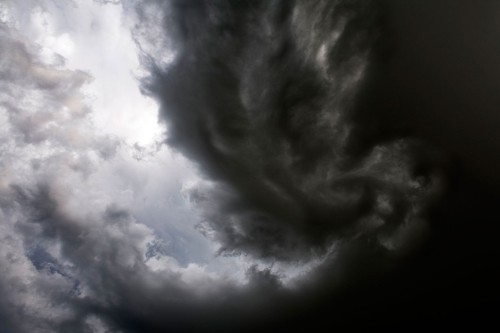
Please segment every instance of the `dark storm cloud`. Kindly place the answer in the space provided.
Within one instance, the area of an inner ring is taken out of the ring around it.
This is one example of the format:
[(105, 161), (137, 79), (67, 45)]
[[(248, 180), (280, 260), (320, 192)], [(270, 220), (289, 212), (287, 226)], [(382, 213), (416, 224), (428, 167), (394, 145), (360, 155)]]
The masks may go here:
[(302, 260), (324, 253), (336, 240), (361, 236), (371, 238), (390, 249), (405, 247), (425, 222), (428, 205), (436, 199), (440, 190), (439, 156), (418, 139), (400, 135), (387, 124), (377, 121), (377, 114), (363, 103), (365, 82), (371, 70), (371, 59), (376, 57), (380, 18), (377, 1), (172, 1), (168, 2), (148, 2), (138, 11), (144, 15), (146, 6), (157, 6), (164, 12), (163, 42), (174, 48), (175, 58), (166, 68), (161, 59), (155, 62), (154, 54), (145, 55), (152, 72), (144, 88), (161, 102), (162, 117), (168, 125), (168, 143), (199, 164), (201, 171), (214, 182), (192, 188), (189, 197), (200, 207), (205, 218), (199, 229), (221, 244), (221, 253), (248, 253), (257, 258), (285, 260)]
[[(6, 93), (0, 96), (3, 110), (0, 137), (0, 332), (148, 332), (301, 330), (352, 328), (367, 326), (405, 327), (424, 321), (465, 318), (468, 312), (459, 308), (469, 296), (475, 308), (485, 299), (498, 306), (498, 274), (491, 274), (497, 262), (497, 232), (487, 225), (497, 221), (498, 196), (454, 185), (440, 209), (431, 209), (440, 196), (443, 179), (442, 156), (404, 126), (406, 109), (414, 99), (401, 103), (390, 90), (396, 86), (380, 79), (385, 53), (391, 50), (381, 23), (383, 10), (377, 1), (177, 1), (143, 1), (137, 10), (143, 22), (134, 33), (153, 74), (144, 87), (162, 103), (162, 118), (169, 126), (169, 143), (199, 164), (207, 179), (187, 188), (184, 195), (199, 208), (204, 220), (198, 229), (221, 245), (221, 255), (244, 254), (251, 258), (245, 284), (204, 273), (198, 265), (178, 266), (168, 255), (168, 250), (149, 228), (138, 222), (129, 210), (93, 191), (78, 177), (91, 175), (97, 155), (104, 160), (113, 154), (116, 143), (77, 125), (85, 124), (86, 103), (78, 103), (81, 85), (89, 78), (82, 72), (57, 69), (39, 63), (27, 43), (1, 25), (0, 42), (10, 47), (0, 49), (0, 84)], [(288, 286), (276, 266), (286, 261), (303, 273)], [(416, 256), (407, 255), (432, 228), (429, 245)], [(147, 158), (150, 152), (136, 145), (136, 160)], [(384, 104), (372, 95), (386, 89)], [(254, 265), (254, 257), (270, 263), (264, 268)], [(64, 107), (73, 107), (73, 113), (64, 113)]]

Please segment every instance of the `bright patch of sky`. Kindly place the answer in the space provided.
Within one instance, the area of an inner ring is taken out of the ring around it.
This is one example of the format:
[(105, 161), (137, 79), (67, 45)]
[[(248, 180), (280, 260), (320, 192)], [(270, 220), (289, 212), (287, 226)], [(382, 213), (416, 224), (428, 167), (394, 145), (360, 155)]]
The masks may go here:
[[(139, 223), (143, 223), (153, 230), (159, 239), (146, 255), (149, 267), (155, 271), (164, 268), (183, 267), (187, 275), (200, 276), (215, 273), (234, 277), (241, 281), (245, 279), (245, 271), (256, 262), (244, 256), (234, 257), (216, 257), (218, 244), (211, 242), (198, 232), (195, 227), (199, 220), (196, 210), (182, 194), (183, 189), (202, 180), (191, 163), (162, 143), (166, 135), (164, 126), (158, 122), (158, 105), (151, 99), (140, 93), (138, 76), (144, 71), (139, 61), (137, 47), (132, 38), (131, 28), (134, 23), (120, 3), (102, 2), (90, 0), (67, 1), (45, 0), (30, 0), (19, 2), (9, 0), (0, 5), (0, 18), (31, 43), (32, 50), (45, 65), (61, 70), (83, 71), (92, 78), (82, 88), (87, 107), (83, 108), (91, 122), (93, 132), (82, 132), (87, 135), (107, 137), (110, 144), (116, 143), (117, 148), (112, 157), (104, 160), (89, 157), (92, 168), (82, 183), (67, 175), (59, 183), (65, 183), (64, 188), (73, 188), (66, 193), (68, 207), (77, 212), (79, 207), (105, 209), (106, 203), (113, 202), (131, 212)], [(284, 277), (284, 282), (313, 268), (318, 263), (312, 263), (306, 267), (296, 267), (276, 264), (272, 270)], [(32, 156), (40, 154), (40, 147), (35, 147)]]
[(94, 124), (104, 133), (112, 134), (124, 139), (126, 143), (133, 145), (150, 146), (163, 139), (163, 127), (157, 123), (157, 105), (150, 99), (146, 98), (140, 93), (135, 75), (137, 74), (140, 68), (136, 47), (130, 35), (130, 23), (123, 14), (122, 5), (105, 5), (90, 1), (79, 1), (75, 4), (65, 2), (55, 7), (55, 3), (48, 3), (45, 12), (42, 6), (32, 10), (30, 19), (36, 32), (35, 41), (42, 46), (42, 54), (49, 59), (59, 55), (65, 58), (65, 66), (70, 69), (76, 69), (88, 72), (95, 80), (87, 86), (87, 93), (92, 102)]
[(206, 265), (217, 260), (214, 256), (216, 246), (203, 237), (194, 227), (198, 220), (197, 215), (182, 196), (181, 191), (185, 183), (195, 181), (198, 177), (193, 166), (181, 156), (161, 144), (165, 136), (165, 127), (158, 123), (158, 107), (153, 100), (142, 95), (140, 91), (137, 76), (141, 69), (135, 44), (131, 36), (130, 27), (131, 21), (126, 18), (121, 5), (97, 3), (91, 0), (67, 1), (46, 1), (20, 3), (8, 2), (2, 6), (1, 18), (25, 37), (34, 42), (36, 52), (44, 63), (55, 68), (85, 71), (91, 76), (91, 81), (82, 87), (94, 131), (90, 135), (105, 135), (118, 144), (117, 152), (114, 157), (103, 162), (85, 180), (85, 188), (72, 193), (75, 204), (96, 204), (96, 199), (116, 202), (131, 211), (138, 220), (152, 228), (165, 242), (164, 251), (174, 258), (183, 266), (195, 262)]

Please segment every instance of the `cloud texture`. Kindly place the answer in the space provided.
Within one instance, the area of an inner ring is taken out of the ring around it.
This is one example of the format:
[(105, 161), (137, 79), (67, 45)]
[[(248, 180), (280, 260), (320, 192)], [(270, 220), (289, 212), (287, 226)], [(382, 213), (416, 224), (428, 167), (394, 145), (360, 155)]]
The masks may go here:
[[(72, 35), (71, 20), (79, 18), (67, 3), (60, 9), (53, 0), (0, 4), (0, 113), (0, 333), (37, 332), (208, 332), (298, 328), (310, 330), (322, 324), (335, 329), (412, 322), (438, 310), (455, 315), (449, 305), (468, 292), (457, 287), (469, 284), (485, 292), (492, 283), (482, 287), (474, 272), (461, 260), (489, 265), (488, 245), (466, 247), (470, 230), (479, 239), (494, 239), (464, 220), (488, 220), (480, 208), (495, 201), (495, 195), (474, 197), (481, 189), (470, 190), (458, 168), (450, 176), (446, 156), (415, 124), (405, 124), (406, 114), (418, 119), (417, 115), (405, 109), (413, 100), (402, 103), (389, 77), (395, 46), (389, 23), (390, 1), (364, 0), (273, 1), (179, 0), (103, 0), (74, 2), (89, 10), (84, 36)], [(135, 50), (143, 66), (138, 71), (142, 92), (157, 101), (167, 139), (148, 133), (159, 130), (149, 122), (151, 115), (124, 71), (108, 72), (101, 69), (135, 62)], [(52, 24), (57, 27), (49, 38), (33, 41), (26, 36)], [(130, 29), (138, 49), (121, 36), (117, 27)], [(95, 103), (92, 90), (115, 92)], [(84, 47), (91, 36), (96, 36), (96, 47)], [(88, 71), (74, 68), (88, 58)], [(446, 185), (453, 182), (452, 194), (446, 193)], [(171, 147), (192, 162), (170, 151)]]
[[(47, 53), (40, 44), (35, 43), (15, 28), (22, 18), (17, 16), (16, 11), (21, 9), (14, 3), (2, 4), (3, 17), (0, 26), (0, 42), (4, 46), (0, 52), (0, 84), (2, 91), (0, 98), (0, 213), (1, 225), (0, 288), (3, 292), (0, 304), (0, 332), (111, 332), (152, 330), (186, 322), (186, 309), (200, 307), (198, 298), (207, 299), (228, 283), (227, 292), (238, 285), (234, 280), (206, 271), (204, 266), (192, 261), (181, 265), (175, 258), (175, 250), (150, 227), (137, 220), (131, 210), (141, 211), (129, 203), (143, 194), (141, 188), (148, 186), (149, 178), (143, 175), (153, 169), (150, 162), (134, 158), (134, 154), (145, 149), (138, 146), (129, 146), (123, 138), (104, 133), (96, 127), (93, 117), (92, 100), (84, 89), (92, 79), (87, 72), (67, 69), (64, 57), (56, 53)], [(177, 214), (187, 214), (178, 206), (178, 211), (163, 217), (175, 230)], [(34, 7), (33, 18), (39, 13), (46, 15), (42, 8)], [(178, 237), (192, 238), (179, 228)], [(159, 311), (164, 310), (173, 314), (164, 319)], [(161, 193), (175, 195), (176, 187)], [(171, 169), (174, 177), (183, 175)], [(42, 4), (49, 7), (53, 4), (48, 1)], [(165, 184), (163, 177), (156, 182)], [(204, 250), (204, 244), (197, 245)]]
[(336, 241), (361, 237), (369, 238), (390, 250), (404, 248), (425, 226), (426, 212), (441, 190), (438, 157), (418, 139), (390, 134), (390, 125), (378, 123), (376, 115), (364, 113), (377, 112), (363, 104), (363, 90), (379, 35), (378, 3), (371, 1), (291, 1), (285, 2), (172, 1), (148, 4), (164, 14), (163, 28), (168, 37), (164, 42), (175, 50), (175, 57), (169, 66), (154, 61), (154, 54), (148, 58), (152, 74), (145, 88), (161, 102), (162, 116), (168, 127), (168, 143), (196, 162), (212, 183), (190, 189), (190, 199), (197, 203), (205, 217), (199, 228), (222, 246), (220, 251), (227, 254), (243, 252), (258, 258), (273, 260), (305, 260), (326, 253)]

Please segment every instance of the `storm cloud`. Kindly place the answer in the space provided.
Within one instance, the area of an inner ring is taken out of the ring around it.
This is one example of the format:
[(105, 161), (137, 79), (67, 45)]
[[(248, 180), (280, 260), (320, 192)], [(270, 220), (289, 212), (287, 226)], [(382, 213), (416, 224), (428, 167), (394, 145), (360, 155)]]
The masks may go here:
[[(429, 1), (355, 0), (230, 1), (226, 0), (85, 0), (63, 3), (51, 0), (0, 3), (0, 253), (0, 332), (233, 332), (392, 327), (480, 324), (490, 322), (498, 303), (498, 201), (496, 120), (494, 91), (499, 76), (486, 69), (496, 55), (491, 36), (471, 43), (471, 39), (494, 26), (492, 1), (473, 8), (459, 0), (448, 18), (447, 0), (435, 6)], [(466, 36), (471, 48), (463, 49), (461, 36)]]
[[(248, 268), (239, 269), (240, 260), (228, 260), (232, 274), (210, 269), (197, 252), (207, 251), (207, 245), (187, 232), (182, 225), (183, 219), (196, 219), (196, 215), (183, 208), (181, 186), (161, 176), (146, 174), (156, 170), (159, 162), (163, 173), (169, 164), (172, 177), (186, 178), (186, 171), (176, 171), (160, 146), (144, 147), (138, 144), (130, 145), (123, 137), (104, 132), (97, 126), (93, 100), (86, 89), (93, 79), (90, 73), (68, 68), (65, 57), (35, 43), (16, 27), (23, 18), (16, 4), (2, 6), (1, 43), (6, 46), (0, 53), (1, 117), (1, 172), (0, 176), (1, 256), (0, 286), (2, 293), (0, 304), (1, 332), (145, 332), (162, 331), (167, 328), (182, 331), (232, 327), (245, 318), (252, 318), (268, 309), (267, 296), (273, 298), (282, 292), (282, 284), (275, 273), (252, 262), (240, 261)], [(159, 187), (166, 183), (171, 188), (163, 189), (157, 197), (170, 196), (170, 201), (161, 204), (167, 209), (176, 208), (161, 217), (161, 223), (169, 223), (164, 229), (159, 229), (148, 219), (158, 219), (157, 214), (165, 214), (165, 210), (154, 207), (154, 199), (142, 204), (144, 196), (154, 194), (158, 189), (150, 183), (152, 177)], [(29, 14), (35, 22), (41, 16), (49, 27), (51, 17), (43, 9), (38, 8)], [(61, 51), (71, 44), (70, 36), (63, 37)], [(195, 243), (179, 250), (182, 243)], [(187, 165), (178, 158), (177, 167)], [(238, 279), (239, 270), (247, 273)], [(146, 225), (135, 214), (146, 220)], [(231, 313), (231, 318), (220, 321)], [(51, 1), (44, 3), (50, 9)], [(143, 210), (153, 211), (144, 215)]]
[(161, 102), (162, 116), (168, 127), (168, 144), (178, 149), (195, 162), (210, 181), (190, 189), (188, 197), (200, 207), (205, 219), (199, 228), (222, 246), (219, 252), (228, 254), (243, 252), (259, 258), (274, 260), (306, 260), (326, 253), (335, 241), (363, 237), (372, 239), (389, 250), (404, 248), (425, 226), (427, 209), (437, 199), (442, 188), (439, 155), (418, 138), (400, 135), (388, 124), (377, 121), (376, 111), (363, 104), (364, 88), (371, 69), (371, 60), (377, 56), (381, 20), (377, 1), (290, 1), (286, 2), (172, 1), (153, 5), (164, 11), (163, 30), (176, 56), (166, 68), (152, 57), (145, 57), (153, 71), (144, 88)]

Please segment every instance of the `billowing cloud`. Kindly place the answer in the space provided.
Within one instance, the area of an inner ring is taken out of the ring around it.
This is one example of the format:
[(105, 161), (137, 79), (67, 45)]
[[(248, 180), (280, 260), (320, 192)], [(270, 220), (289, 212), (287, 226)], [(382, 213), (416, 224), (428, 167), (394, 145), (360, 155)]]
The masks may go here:
[[(127, 130), (104, 131), (96, 112), (106, 112), (102, 105), (96, 103), (88, 86), (102, 79), (98, 68), (90, 72), (68, 68), (68, 64), (76, 61), (65, 46), (72, 45), (73, 51), (81, 48), (75, 36), (55, 31), (55, 36), (65, 36), (60, 45), (50, 36), (35, 43), (22, 32), (24, 15), (35, 17), (34, 24), (43, 18), (41, 28), (51, 30), (55, 13), (35, 6), (32, 12), (19, 14), (17, 4), (9, 3), (2, 7), (5, 17), (1, 24), (1, 42), (8, 47), (2, 49), (0, 55), (0, 84), (4, 92), (1, 97), (1, 172), (0, 176), (1, 256), (0, 288), (3, 296), (0, 302), (1, 332), (97, 332), (120, 331), (129, 332), (162, 331), (166, 328), (206, 330), (223, 325), (235, 325), (244, 318), (252, 318), (264, 308), (268, 310), (267, 296), (281, 294), (282, 283), (276, 273), (254, 261), (236, 258), (213, 259), (213, 249), (192, 226), (196, 223), (197, 215), (184, 200), (193, 197), (183, 182), (200, 182), (180, 156), (176, 157), (155, 142), (148, 146), (143, 143), (130, 144)], [(220, 321), (229, 312), (233, 319)], [(49, 8), (53, 4), (49, 1), (45, 5)], [(169, 167), (170, 176), (164, 174)]]
[(201, 208), (204, 219), (199, 228), (221, 245), (221, 253), (246, 253), (258, 258), (270, 260), (307, 260), (327, 252), (336, 241), (361, 237), (370, 238), (389, 250), (400, 250), (425, 230), (426, 211), (441, 192), (439, 156), (416, 138), (394, 135), (388, 139), (390, 125), (379, 123), (363, 102), (363, 91), (377, 43), (379, 19), (376, 2), (321, 1), (312, 3), (300, 2), (237, 2), (172, 1), (168, 2), (148, 2), (139, 9), (145, 14), (151, 6), (158, 7), (154, 13), (163, 12), (164, 47), (171, 46), (176, 55), (167, 66), (160, 55), (156, 62), (154, 53), (144, 57), (153, 72), (144, 86), (161, 103), (162, 117), (168, 127), (168, 143), (196, 162), (210, 181), (191, 188), (187, 196)]
[[(145, 216), (133, 201), (142, 194), (141, 188), (148, 187), (149, 178), (144, 176), (158, 161), (165, 161), (165, 150), (150, 153), (149, 161), (144, 161), (133, 156), (136, 153), (147, 149), (139, 145), (130, 146), (124, 138), (101, 131), (93, 118), (94, 111), (92, 101), (85, 89), (92, 79), (90, 73), (66, 68), (63, 56), (48, 52), (15, 28), (19, 22), (14, 14), (18, 8), (14, 3), (2, 7), (7, 18), (0, 23), (0, 42), (5, 46), (0, 52), (0, 173), (1, 260), (0, 289), (2, 290), (2, 300), (0, 301), (1, 332), (105, 332), (133, 329), (134, 325), (159, 326), (183, 321), (173, 315), (164, 322), (159, 309), (170, 308), (181, 314), (188, 305), (182, 305), (180, 310), (174, 310), (174, 303), (198, 304), (197, 298), (207, 299), (223, 287), (228, 291), (238, 285), (233, 279), (220, 276), (205, 269), (205, 265), (196, 262), (178, 263), (174, 249), (149, 226), (136, 219), (132, 212)], [(180, 228), (180, 221), (170, 221), (173, 228), (177, 225), (179, 237), (190, 237)], [(177, 216), (174, 214), (162, 217), (168, 221)], [(175, 194), (175, 187), (161, 193)], [(152, 308), (152, 313), (143, 313), (144, 308)], [(172, 173), (175, 176), (182, 176), (182, 172)], [(167, 295), (156, 300), (156, 295)], [(165, 184), (164, 177), (158, 183)]]
[[(464, 270), (461, 258), (474, 258), (459, 248), (470, 238), (447, 234), (447, 226), (479, 215), (480, 196), (471, 201), (466, 185), (445, 197), (446, 155), (395, 116), (399, 100), (387, 92), (388, 101), (380, 102), (383, 64), (391, 48), (385, 1), (298, 1), (85, 0), (63, 3), (51, 0), (21, 2), (5, 1), (0, 7), (0, 103), (0, 332), (209, 332), (298, 328), (309, 329), (326, 324), (333, 329), (393, 323), (439, 309), (460, 284), (476, 280), (456, 276)], [(433, 294), (442, 303), (429, 304)]]

